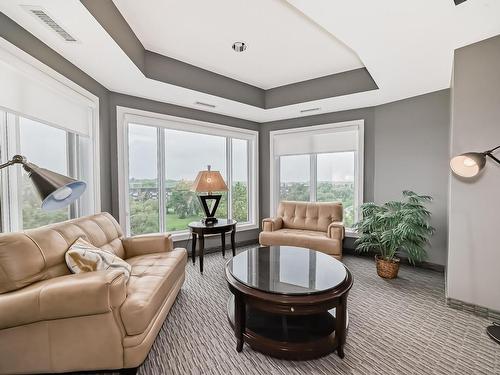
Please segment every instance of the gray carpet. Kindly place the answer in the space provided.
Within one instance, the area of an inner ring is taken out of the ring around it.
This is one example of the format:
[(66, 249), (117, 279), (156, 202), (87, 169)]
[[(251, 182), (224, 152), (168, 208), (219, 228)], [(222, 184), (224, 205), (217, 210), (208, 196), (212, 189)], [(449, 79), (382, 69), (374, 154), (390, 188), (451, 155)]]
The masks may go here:
[(485, 328), (489, 322), (485, 319), (446, 307), (444, 292), (444, 275), (438, 272), (403, 266), (398, 279), (389, 281), (378, 278), (372, 258), (345, 256), (344, 262), (354, 275), (354, 285), (349, 296), (350, 327), (343, 361), (335, 353), (317, 360), (302, 362), (277, 360), (254, 351), (245, 344), (242, 354), (235, 351), (235, 339), (226, 318), (226, 304), (229, 294), (223, 272), (225, 262), (220, 253), (206, 255), (204, 275), (199, 274), (198, 262), (194, 267), (190, 261), (187, 267), (187, 279), (146, 361), (139, 369), (138, 374), (377, 374), (500, 374), (500, 346), (487, 337)]

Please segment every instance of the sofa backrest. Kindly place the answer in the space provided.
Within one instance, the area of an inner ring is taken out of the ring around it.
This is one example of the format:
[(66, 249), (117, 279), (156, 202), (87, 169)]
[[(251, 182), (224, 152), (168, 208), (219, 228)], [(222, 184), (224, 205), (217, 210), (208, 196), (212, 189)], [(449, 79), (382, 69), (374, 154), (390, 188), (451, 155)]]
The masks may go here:
[(0, 294), (22, 288), (39, 281), (65, 275), (70, 273), (65, 261), (65, 253), (70, 245), (77, 239), (81, 237), (95, 246), (112, 252), (123, 259), (124, 251), (121, 240), (123, 233), (119, 225), (109, 213), (100, 213), (93, 215), (71, 220), (21, 232), (0, 234)]
[(326, 232), (330, 223), (343, 220), (343, 208), (341, 203), (337, 202), (309, 202), (283, 201), (279, 205), (277, 215), (283, 219), (283, 228), (312, 230)]

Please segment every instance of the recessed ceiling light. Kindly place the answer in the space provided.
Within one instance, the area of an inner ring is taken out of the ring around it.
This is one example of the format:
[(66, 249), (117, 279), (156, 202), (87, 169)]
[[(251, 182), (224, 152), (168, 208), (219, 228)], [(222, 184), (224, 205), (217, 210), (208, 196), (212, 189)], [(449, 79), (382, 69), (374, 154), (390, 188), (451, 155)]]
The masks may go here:
[(309, 112), (318, 111), (322, 109), (319, 107), (315, 107), (317, 108), (312, 108), (300, 110), (301, 113), (305, 113)]
[(247, 45), (243, 42), (235, 42), (234, 44), (233, 42), (232, 49), (236, 52), (242, 52), (246, 50), (247, 49)]

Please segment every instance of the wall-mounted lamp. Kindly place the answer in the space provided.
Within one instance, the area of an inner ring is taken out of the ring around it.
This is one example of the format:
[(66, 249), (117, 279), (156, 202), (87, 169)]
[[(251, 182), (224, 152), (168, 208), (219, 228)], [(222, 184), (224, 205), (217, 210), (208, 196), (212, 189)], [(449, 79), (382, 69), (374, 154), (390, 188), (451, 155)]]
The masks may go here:
[(14, 155), (12, 159), (5, 163), (0, 165), (0, 170), (15, 164), (21, 164), (38, 192), (42, 201), (41, 206), (42, 210), (48, 211), (55, 210), (68, 206), (82, 195), (86, 188), (86, 183), (57, 173), (40, 167), (27, 161), (26, 157), (19, 155)]
[(470, 152), (459, 155), (452, 158), (450, 162), (450, 166), (453, 172), (457, 175), (461, 177), (467, 178), (471, 178), (477, 176), (485, 166), (487, 156), (495, 161), (500, 164), (500, 160), (491, 154), (495, 151), (500, 148), (500, 146), (491, 149), (483, 152)]

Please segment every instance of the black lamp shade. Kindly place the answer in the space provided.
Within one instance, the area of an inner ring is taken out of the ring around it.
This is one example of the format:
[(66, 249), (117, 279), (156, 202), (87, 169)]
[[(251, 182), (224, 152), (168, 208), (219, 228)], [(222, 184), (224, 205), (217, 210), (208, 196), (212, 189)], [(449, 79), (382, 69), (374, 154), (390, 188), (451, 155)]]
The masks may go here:
[(27, 172), (29, 177), (39, 194), (42, 200), (41, 208), (46, 211), (51, 211), (66, 207), (80, 197), (84, 192), (86, 188), (86, 183), (37, 166), (27, 162), (24, 167)]
[(453, 172), (458, 176), (466, 178), (470, 178), (474, 177), (479, 174), (484, 167), (486, 163), (486, 153), (470, 152), (453, 157), (450, 162), (450, 166)]

